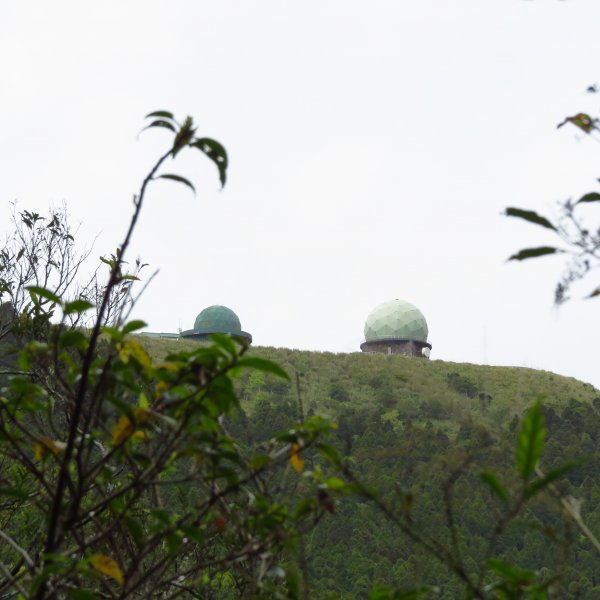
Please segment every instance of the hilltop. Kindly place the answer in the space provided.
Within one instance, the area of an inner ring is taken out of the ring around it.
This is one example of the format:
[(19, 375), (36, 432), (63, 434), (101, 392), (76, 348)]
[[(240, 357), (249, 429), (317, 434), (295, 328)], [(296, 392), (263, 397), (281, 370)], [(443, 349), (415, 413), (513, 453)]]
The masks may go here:
[[(519, 415), (536, 397), (543, 396), (545, 405), (559, 408), (571, 402), (592, 404), (595, 400), (600, 404), (600, 391), (590, 384), (549, 372), (527, 368), (478, 365), (380, 354), (315, 352), (271, 347), (252, 347), (248, 353), (274, 361), (286, 369), (293, 381), (286, 384), (265, 376), (263, 383), (257, 382), (257, 376), (242, 375), (238, 384), (242, 397), (249, 409), (257, 392), (263, 398), (286, 400), (292, 397), (297, 398), (297, 379), (299, 384), (301, 398), (305, 409), (331, 416), (337, 415), (341, 409), (351, 407), (355, 409), (377, 408), (385, 420), (397, 422), (416, 417), (436, 419), (452, 416), (456, 418), (471, 416), (497, 425), (508, 424), (515, 415)], [(160, 339), (137, 336), (154, 360), (163, 360), (170, 352), (193, 349), (196, 345), (191, 341)]]

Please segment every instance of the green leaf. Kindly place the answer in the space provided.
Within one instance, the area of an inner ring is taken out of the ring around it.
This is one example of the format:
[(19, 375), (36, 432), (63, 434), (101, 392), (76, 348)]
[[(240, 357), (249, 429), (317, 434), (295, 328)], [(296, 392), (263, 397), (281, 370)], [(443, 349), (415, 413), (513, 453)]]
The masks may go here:
[(253, 457), (250, 461), (248, 466), (252, 470), (257, 470), (269, 463), (271, 459), (270, 455), (260, 454)]
[(549, 220), (533, 211), (525, 210), (512, 207), (506, 208), (506, 215), (509, 216), (520, 218), (533, 223), (556, 231), (556, 228)]
[(256, 357), (247, 357), (240, 359), (237, 363), (237, 365), (254, 369), (275, 375), (284, 379), (289, 380), (291, 379), (284, 369), (275, 363), (268, 360)]
[(162, 120), (158, 120), (151, 123), (142, 130), (143, 131), (147, 130), (149, 128), (158, 127), (162, 128), (166, 128), (174, 132), (176, 131), (175, 127), (170, 123), (167, 121)]
[(102, 262), (110, 266), (111, 268), (114, 267), (116, 261), (107, 259), (101, 256), (99, 258), (101, 262)]
[(60, 347), (64, 348), (71, 347), (83, 349), (87, 347), (87, 337), (81, 331), (77, 330), (67, 330), (60, 335), (59, 339), (59, 343)]
[(523, 586), (532, 582), (535, 581), (535, 575), (532, 571), (523, 569), (497, 559), (489, 559), (487, 564), (490, 569), (499, 575), (508, 582), (518, 586)]
[(213, 139), (209, 138), (201, 138), (192, 143), (191, 145), (197, 148), (213, 161), (218, 168), (220, 181), (222, 188), (226, 182), (226, 172), (228, 165), (228, 158), (226, 150), (220, 143)]
[(590, 192), (581, 197), (576, 203), (576, 204), (593, 202), (598, 201), (600, 201), (600, 193), (596, 192)]
[(154, 111), (146, 115), (146, 119), (154, 117), (159, 117), (174, 120), (174, 116), (171, 112), (167, 111), (159, 110), (158, 111)]
[(141, 320), (133, 320), (126, 324), (123, 328), (123, 334), (127, 334), (132, 332), (143, 328), (147, 326), (147, 323)]
[(68, 591), (68, 597), (72, 600), (98, 600), (98, 597), (93, 593), (87, 590), (79, 588), (75, 588)]
[(23, 500), (29, 498), (30, 493), (24, 490), (18, 488), (4, 487), (0, 487), (0, 496), (4, 496)]
[(581, 464), (581, 461), (570, 461), (548, 472), (541, 478), (531, 483), (525, 490), (525, 497), (530, 498), (556, 480), (580, 464)]
[(165, 542), (166, 540), (167, 551), (170, 556), (175, 556), (178, 552), (182, 545), (182, 539), (177, 533), (173, 532), (166, 535)]
[(333, 490), (346, 490), (348, 486), (343, 480), (337, 477), (330, 477), (324, 482), (325, 488)]
[(166, 179), (176, 181), (182, 183), (190, 188), (194, 193), (196, 192), (195, 188), (191, 182), (185, 178), (175, 174), (164, 174), (155, 178), (158, 179)]
[(600, 286), (599, 286), (590, 294), (585, 298), (593, 298), (599, 296), (600, 296)]
[(45, 288), (37, 286), (28, 286), (26, 289), (31, 293), (29, 295), (34, 294), (40, 297), (48, 300), (56, 304), (61, 304), (61, 299), (55, 294), (49, 290)]
[(222, 334), (218, 333), (214, 333), (210, 335), (210, 339), (217, 345), (234, 357), (237, 353), (237, 349), (230, 335)]
[(337, 449), (333, 446), (328, 444), (322, 443), (318, 443), (316, 446), (320, 453), (327, 458), (327, 459), (335, 468), (340, 468), (342, 463), (341, 457)]
[(67, 315), (75, 313), (81, 313), (86, 311), (95, 306), (94, 304), (86, 300), (82, 299), (78, 299), (71, 302), (66, 303), (63, 310), (64, 314)]
[(150, 509), (150, 514), (155, 518), (157, 522), (167, 526), (171, 526), (171, 514), (167, 510), (161, 509)]
[(560, 249), (552, 247), (539, 247), (535, 248), (524, 249), (513, 255), (507, 260), (519, 260), (519, 261), (535, 257), (558, 253), (563, 252)]
[(508, 493), (504, 487), (499, 481), (495, 474), (491, 472), (484, 472), (479, 475), (481, 480), (489, 486), (489, 487), (503, 502), (508, 503), (509, 499)]
[(318, 504), (316, 499), (310, 498), (304, 498), (298, 502), (294, 508), (293, 513), (293, 517), (296, 521), (317, 510)]
[(534, 472), (542, 451), (544, 438), (546, 431), (544, 424), (544, 418), (541, 409), (541, 399), (538, 398), (534, 404), (527, 412), (523, 419), (517, 441), (516, 456), (516, 462), (517, 468), (521, 476), (524, 480), (528, 480)]
[(117, 342), (122, 341), (124, 336), (122, 332), (116, 327), (106, 326), (101, 326), (101, 332), (105, 334), (113, 341)]
[(30, 370), (33, 364), (33, 356), (31, 352), (21, 351), (18, 358), (18, 363), (19, 367), (22, 371), (26, 372)]
[(369, 595), (369, 600), (417, 600), (424, 597), (432, 591), (432, 588), (425, 586), (402, 591), (392, 589), (380, 584), (376, 584)]
[(140, 521), (129, 516), (125, 516), (124, 520), (126, 526), (128, 530), (131, 534), (137, 547), (140, 548), (144, 545), (146, 540), (145, 536), (145, 532), (143, 527)]
[(369, 596), (369, 600), (392, 600), (392, 592), (387, 586), (383, 586), (380, 584), (376, 584), (372, 590)]

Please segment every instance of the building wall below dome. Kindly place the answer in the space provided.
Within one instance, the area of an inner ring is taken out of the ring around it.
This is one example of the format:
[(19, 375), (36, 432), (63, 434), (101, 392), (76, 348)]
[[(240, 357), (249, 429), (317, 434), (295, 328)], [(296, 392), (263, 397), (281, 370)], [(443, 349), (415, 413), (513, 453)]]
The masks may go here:
[(362, 352), (371, 353), (398, 354), (406, 356), (425, 358), (430, 358), (423, 353), (424, 348), (432, 349), (431, 343), (409, 340), (379, 340), (377, 341), (371, 341), (362, 343), (360, 347)]

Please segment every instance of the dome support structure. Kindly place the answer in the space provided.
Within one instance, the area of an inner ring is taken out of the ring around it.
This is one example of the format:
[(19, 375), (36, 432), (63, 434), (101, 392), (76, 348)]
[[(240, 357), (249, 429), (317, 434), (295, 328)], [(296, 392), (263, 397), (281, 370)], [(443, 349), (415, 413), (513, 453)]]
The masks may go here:
[(372, 353), (398, 354), (406, 356), (429, 358), (429, 352), (432, 348), (431, 343), (411, 340), (374, 340), (376, 341), (364, 342), (360, 345), (361, 352)]

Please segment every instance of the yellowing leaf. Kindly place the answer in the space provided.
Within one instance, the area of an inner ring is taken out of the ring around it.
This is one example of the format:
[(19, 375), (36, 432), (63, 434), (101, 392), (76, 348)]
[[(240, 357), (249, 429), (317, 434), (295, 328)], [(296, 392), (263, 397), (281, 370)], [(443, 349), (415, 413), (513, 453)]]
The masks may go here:
[(115, 425), (112, 432), (112, 441), (114, 445), (119, 445), (131, 437), (140, 440), (145, 439), (145, 434), (140, 430), (135, 430), (135, 425), (146, 423), (153, 417), (152, 412), (144, 408), (135, 407), (133, 411), (134, 417), (134, 422), (128, 416), (124, 415), (121, 416)]
[(34, 457), (36, 461), (38, 461), (42, 459), (44, 455), (45, 451), (45, 449), (44, 445), (39, 442), (35, 442), (34, 445)]
[(139, 343), (128, 340), (117, 345), (117, 349), (119, 353), (119, 357), (124, 363), (128, 363), (131, 357), (145, 369), (150, 369), (152, 366), (152, 362), (150, 357), (143, 347)]
[(124, 581), (122, 572), (115, 560), (109, 556), (98, 554), (91, 556), (89, 560), (93, 567), (105, 575), (115, 580), (119, 585), (123, 585)]
[(114, 445), (119, 445), (127, 439), (133, 434), (133, 424), (127, 415), (122, 415), (119, 419), (113, 429), (112, 434), (112, 441)]
[(165, 391), (169, 388), (169, 384), (168, 384), (164, 381), (159, 381), (156, 385), (155, 390), (157, 399), (158, 398), (159, 398), (163, 391)]
[(41, 460), (48, 450), (55, 455), (57, 455), (66, 448), (66, 443), (56, 440), (56, 441), (46, 437), (42, 437), (34, 443), (34, 454), (35, 460)]
[(176, 373), (179, 371), (179, 367), (177, 364), (170, 362), (162, 362), (157, 365), (157, 369), (160, 369)]
[(151, 412), (145, 408), (135, 408), (133, 412), (134, 412), (135, 421), (138, 423), (145, 423), (149, 421), (153, 416)]
[(299, 444), (292, 444), (290, 458), (290, 462), (293, 468), (300, 474), (303, 470), (305, 461), (301, 458), (299, 454), (301, 447)]
[(139, 343), (133, 342), (129, 342), (131, 349), (131, 355), (146, 369), (150, 369), (152, 366), (152, 361), (149, 355), (143, 347)]
[(121, 343), (117, 344), (117, 349), (119, 353), (119, 356), (122, 361), (122, 362), (127, 363), (129, 362), (129, 353), (127, 349), (127, 343), (125, 342), (126, 343)]

